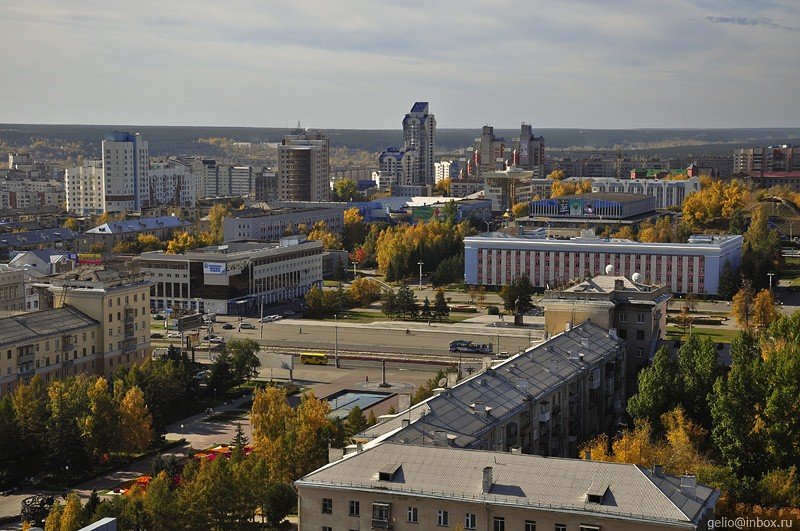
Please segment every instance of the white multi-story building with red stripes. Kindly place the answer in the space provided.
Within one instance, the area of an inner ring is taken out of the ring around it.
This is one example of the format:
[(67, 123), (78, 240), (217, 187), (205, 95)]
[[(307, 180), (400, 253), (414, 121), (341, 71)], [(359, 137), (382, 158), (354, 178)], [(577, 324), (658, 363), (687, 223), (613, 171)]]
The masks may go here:
[(726, 261), (735, 269), (740, 265), (743, 238), (737, 235), (723, 236), (692, 236), (688, 243), (642, 243), (629, 240), (586, 237), (567, 239), (510, 236), (504, 233), (490, 233), (465, 238), (465, 280), (470, 285), (502, 286), (523, 275), (528, 276), (534, 286), (545, 288), (561, 285), (569, 281), (603, 274), (607, 265), (613, 265), (615, 274), (629, 277), (638, 272), (643, 282), (667, 286), (673, 293), (718, 294), (720, 274)]

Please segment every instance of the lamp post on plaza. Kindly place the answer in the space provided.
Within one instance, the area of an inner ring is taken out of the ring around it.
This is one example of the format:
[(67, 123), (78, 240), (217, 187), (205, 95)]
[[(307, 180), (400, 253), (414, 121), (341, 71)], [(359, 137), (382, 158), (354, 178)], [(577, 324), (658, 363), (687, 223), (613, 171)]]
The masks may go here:
[(335, 327), (335, 342), (334, 347), (335, 363), (335, 367), (340, 368), (338, 353), (338, 313), (334, 313)]
[(419, 288), (421, 291), (422, 287), (422, 283), (423, 269), (424, 262), (422, 261), (418, 261), (419, 269)]
[(772, 291), (773, 285), (773, 279), (774, 273), (771, 272), (767, 273), (767, 274), (769, 278), (769, 287), (770, 291)]

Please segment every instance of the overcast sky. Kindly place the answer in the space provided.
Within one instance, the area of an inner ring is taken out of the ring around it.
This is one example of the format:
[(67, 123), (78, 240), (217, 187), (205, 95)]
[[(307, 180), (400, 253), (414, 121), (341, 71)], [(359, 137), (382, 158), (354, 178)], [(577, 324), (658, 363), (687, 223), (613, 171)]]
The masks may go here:
[(88, 0), (70, 1), (0, 0), (0, 31), (0, 122), (171, 125), (288, 126), (297, 124), (326, 128), (397, 128), (414, 100), (429, 101), (440, 128), (515, 127), (523, 120), (540, 127), (628, 128), (653, 127), (791, 127), (800, 125), (800, 0), (602, 0), (592, 1), (346, 0), (234, 1), (204, 0), (110, 1)]

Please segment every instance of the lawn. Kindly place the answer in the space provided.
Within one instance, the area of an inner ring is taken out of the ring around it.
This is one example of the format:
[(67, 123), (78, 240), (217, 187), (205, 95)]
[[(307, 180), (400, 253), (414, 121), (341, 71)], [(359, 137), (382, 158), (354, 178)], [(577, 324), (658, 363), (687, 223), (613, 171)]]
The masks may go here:
[[(710, 337), (714, 342), (729, 343), (738, 335), (740, 331), (736, 329), (694, 326), (691, 331), (701, 337)], [(667, 327), (667, 340), (682, 340), (688, 338), (688, 331), (684, 335), (680, 327), (672, 326)]]

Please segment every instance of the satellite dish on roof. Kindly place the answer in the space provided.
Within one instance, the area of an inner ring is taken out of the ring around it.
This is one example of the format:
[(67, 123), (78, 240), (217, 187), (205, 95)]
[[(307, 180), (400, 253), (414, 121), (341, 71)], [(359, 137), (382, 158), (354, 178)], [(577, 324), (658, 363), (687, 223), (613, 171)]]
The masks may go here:
[(641, 278), (641, 274), (638, 272), (634, 272), (631, 278), (633, 282), (637, 283), (639, 282)]
[(606, 275), (613, 275), (614, 273), (614, 267), (612, 264), (608, 264), (607, 266), (606, 264), (605, 271)]
[(438, 387), (443, 388), (447, 386), (447, 378), (441, 378), (438, 382)]

